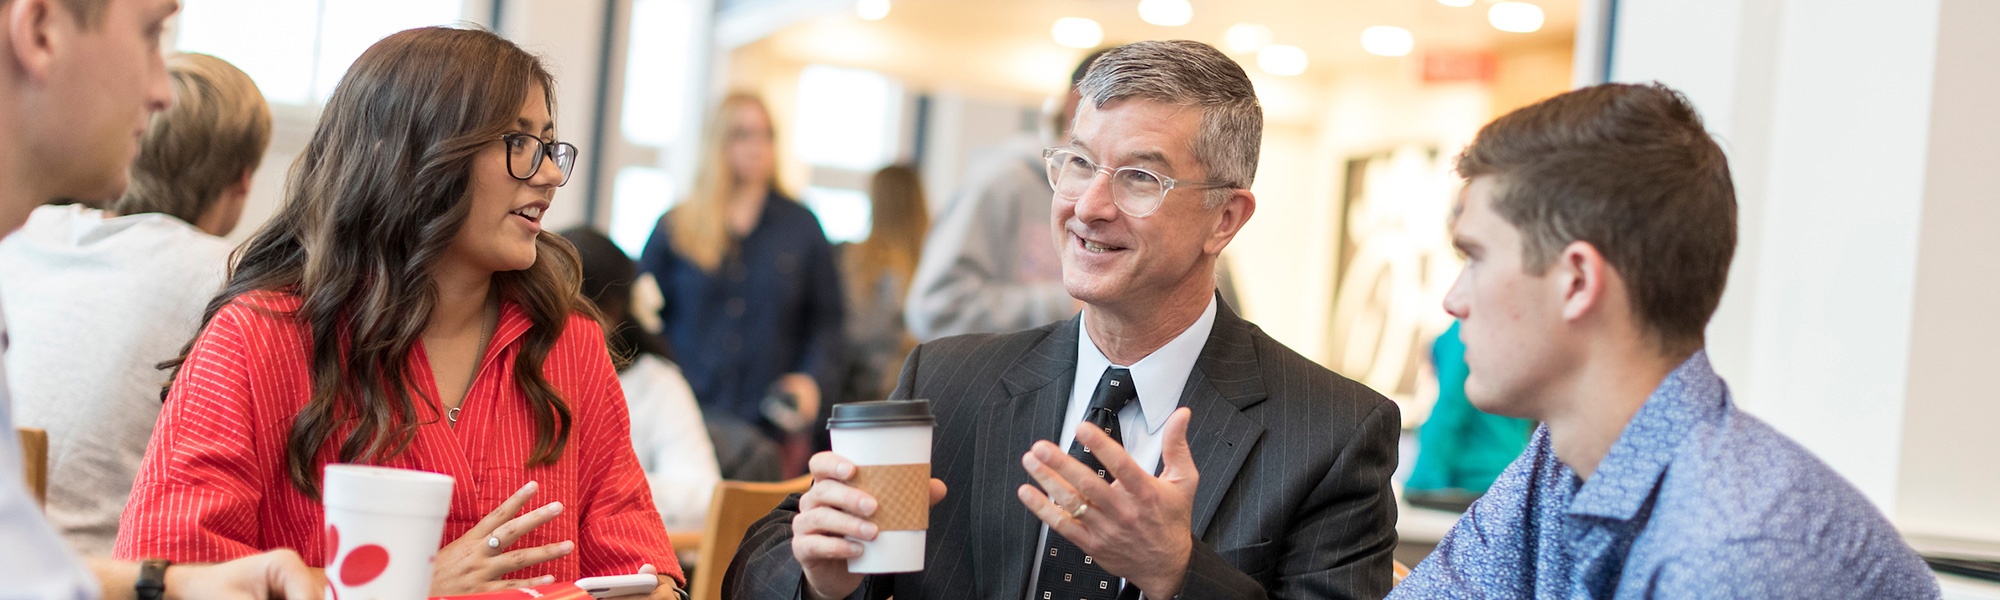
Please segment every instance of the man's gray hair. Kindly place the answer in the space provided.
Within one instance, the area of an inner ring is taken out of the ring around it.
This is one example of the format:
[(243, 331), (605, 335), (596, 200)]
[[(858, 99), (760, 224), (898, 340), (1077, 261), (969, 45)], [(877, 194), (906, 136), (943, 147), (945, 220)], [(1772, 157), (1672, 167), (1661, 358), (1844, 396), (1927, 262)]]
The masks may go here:
[(1207, 181), (1225, 186), (1206, 193), (1203, 207), (1212, 208), (1227, 198), (1231, 188), (1248, 189), (1252, 183), (1259, 158), (1263, 117), (1252, 83), (1241, 66), (1212, 46), (1192, 40), (1141, 41), (1111, 49), (1095, 61), (1077, 88), (1079, 95), (1098, 109), (1117, 100), (1136, 98), (1172, 105), (1201, 107), (1201, 122), (1191, 148), (1193, 155), (1209, 170)]

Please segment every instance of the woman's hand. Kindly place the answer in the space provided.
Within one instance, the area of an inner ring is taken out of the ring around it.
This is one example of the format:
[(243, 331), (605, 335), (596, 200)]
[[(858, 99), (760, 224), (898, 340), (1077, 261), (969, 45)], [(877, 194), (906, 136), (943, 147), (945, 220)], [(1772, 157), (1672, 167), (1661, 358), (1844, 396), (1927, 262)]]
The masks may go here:
[(473, 593), (537, 586), (554, 582), (553, 575), (528, 579), (500, 580), (503, 575), (570, 554), (576, 548), (572, 540), (531, 548), (508, 550), (522, 536), (559, 515), (563, 509), (560, 503), (552, 503), (510, 520), (538, 490), (537, 482), (529, 482), (461, 537), (441, 549), (435, 563), (430, 595), (437, 596)]

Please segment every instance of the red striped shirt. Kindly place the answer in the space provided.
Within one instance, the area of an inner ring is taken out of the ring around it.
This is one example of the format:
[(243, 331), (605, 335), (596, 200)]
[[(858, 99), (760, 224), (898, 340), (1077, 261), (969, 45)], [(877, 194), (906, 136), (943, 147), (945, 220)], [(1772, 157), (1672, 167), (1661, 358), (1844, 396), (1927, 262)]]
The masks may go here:
[[(324, 567), (322, 505), (297, 491), (286, 476), (285, 449), (294, 417), (310, 399), (310, 333), (304, 324), (285, 316), (300, 304), (295, 296), (265, 295), (240, 299), (220, 311), (200, 335), (167, 400), (122, 519), (114, 556), (122, 559), (163, 558), (179, 562), (217, 562), (278, 548), (294, 548), (310, 566)], [(553, 574), (557, 581), (635, 573), (646, 563), (685, 583), (630, 442), (627, 408), (597, 322), (574, 315), (543, 365), (544, 375), (573, 411), (573, 427), (566, 450), (553, 466), (526, 468), (534, 437), (525, 395), (514, 382), (515, 359), (532, 324), (520, 307), (507, 302), (454, 429), (434, 407), (417, 400), (423, 424), (408, 451), (383, 465), (444, 473), (456, 479), (442, 542), (456, 540), (530, 479), (541, 487), (523, 511), (561, 500), (565, 511), (516, 542), (516, 550), (573, 539), (578, 546), (573, 554), (507, 575), (511, 579)], [(435, 395), (431, 368), (420, 345), (410, 356), (414, 384)], [(323, 448), (321, 463), (331, 459), (339, 442), (331, 441)]]

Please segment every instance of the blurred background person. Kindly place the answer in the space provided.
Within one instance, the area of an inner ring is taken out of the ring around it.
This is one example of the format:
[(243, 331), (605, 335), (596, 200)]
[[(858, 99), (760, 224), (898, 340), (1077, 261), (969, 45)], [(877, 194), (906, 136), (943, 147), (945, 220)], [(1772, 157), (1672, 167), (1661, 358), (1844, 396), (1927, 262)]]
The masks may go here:
[(582, 292), (596, 305), (607, 329), (608, 342), (630, 415), (634, 447), (649, 484), (655, 504), (668, 530), (698, 530), (703, 526), (715, 484), (721, 480), (715, 454), (693, 394), (665, 343), (639, 326), (631, 311), (631, 291), (638, 270), (634, 261), (601, 232), (585, 227), (566, 230), (560, 234), (575, 246), (582, 266)]
[(909, 166), (893, 165), (877, 171), (870, 180), (871, 226), (868, 239), (842, 247), (843, 280), (846, 290), (847, 321), (846, 326), (851, 368), (842, 397), (852, 401), (884, 399), (893, 388), (903, 360), (916, 345), (904, 324), (903, 302), (925, 241), (929, 220), (926, 200), (919, 174)]
[(320, 468), (331, 461), (440, 472), (456, 480), (431, 583), (431, 595), (464, 594), (657, 569), (656, 598), (669, 598), (684, 580), (633, 450), (622, 393), (594, 307), (581, 294), (580, 265), (571, 245), (539, 224), (557, 188), (569, 181), (578, 149), (557, 139), (553, 79), (541, 59), (485, 30), (429, 27), (397, 32), (368, 47), (339, 80), (307, 148), (290, 171), (283, 208), (244, 245), (224, 290), (211, 301), (198, 336), (185, 349), (118, 533), (117, 557), (156, 556), (180, 562), (226, 558), (279, 547), (303, 549), (309, 566), (328, 566)]
[(1430, 415), (1418, 431), (1418, 450), (1410, 477), (1405, 484), (1405, 498), (1411, 505), (1462, 513), (1489, 488), (1497, 478), (1526, 448), (1535, 425), (1531, 421), (1485, 413), (1472, 406), (1464, 392), (1469, 370), (1465, 357), (1465, 346), (1459, 337), (1459, 324), (1455, 321), (1432, 345), (1431, 356), (1439, 386), (1439, 395)]
[(1034, 327), (1071, 316), (1081, 307), (1064, 288), (1051, 225), (1053, 190), (1050, 186), (1042, 149), (1064, 143), (1080, 98), (1074, 89), (1093, 61), (1110, 48), (1102, 48), (1087, 55), (1073, 68), (1066, 91), (1053, 110), (1048, 111), (1042, 132), (1020, 135), (1000, 145), (975, 151), (969, 159), (965, 182), (937, 217), (926, 240), (906, 298), (905, 323), (917, 342), (969, 333), (1006, 332)]
[(156, 365), (174, 357), (200, 324), (204, 308), (225, 281), (231, 244), (220, 238), (235, 228), (272, 131), (272, 117), (263, 95), (249, 76), (221, 59), (201, 54), (177, 54), (165, 60), (175, 99), (170, 109), (153, 116), (129, 172), (130, 184), (106, 211), (75, 204), (37, 207), (21, 230), (0, 242), (0, 297), (10, 329), (5, 358), (20, 425), (48, 430), (50, 441), (47, 515), (80, 554), (109, 557), (120, 518), (159, 413), (166, 376)]
[(764, 101), (747, 94), (731, 94), (719, 104), (705, 132), (701, 162), (691, 194), (663, 216), (641, 253), (642, 267), (656, 279), (664, 304), (660, 311), (663, 332), (708, 418), (730, 418), (754, 425), (773, 441), (797, 440), (787, 447), (786, 474), (802, 472), (810, 438), (802, 434), (817, 421), (822, 405), (836, 402), (842, 364), (842, 294), (832, 249), (815, 214), (777, 188), (775, 131)]

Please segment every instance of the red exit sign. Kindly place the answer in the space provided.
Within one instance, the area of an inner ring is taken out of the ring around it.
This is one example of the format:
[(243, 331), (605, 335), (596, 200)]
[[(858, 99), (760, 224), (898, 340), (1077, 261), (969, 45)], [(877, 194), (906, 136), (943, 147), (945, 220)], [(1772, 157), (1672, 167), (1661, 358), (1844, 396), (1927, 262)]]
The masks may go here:
[(1481, 51), (1442, 51), (1426, 51), (1422, 59), (1423, 81), (1428, 82), (1436, 82), (1489, 81), (1493, 79), (1497, 62), (1493, 53)]

